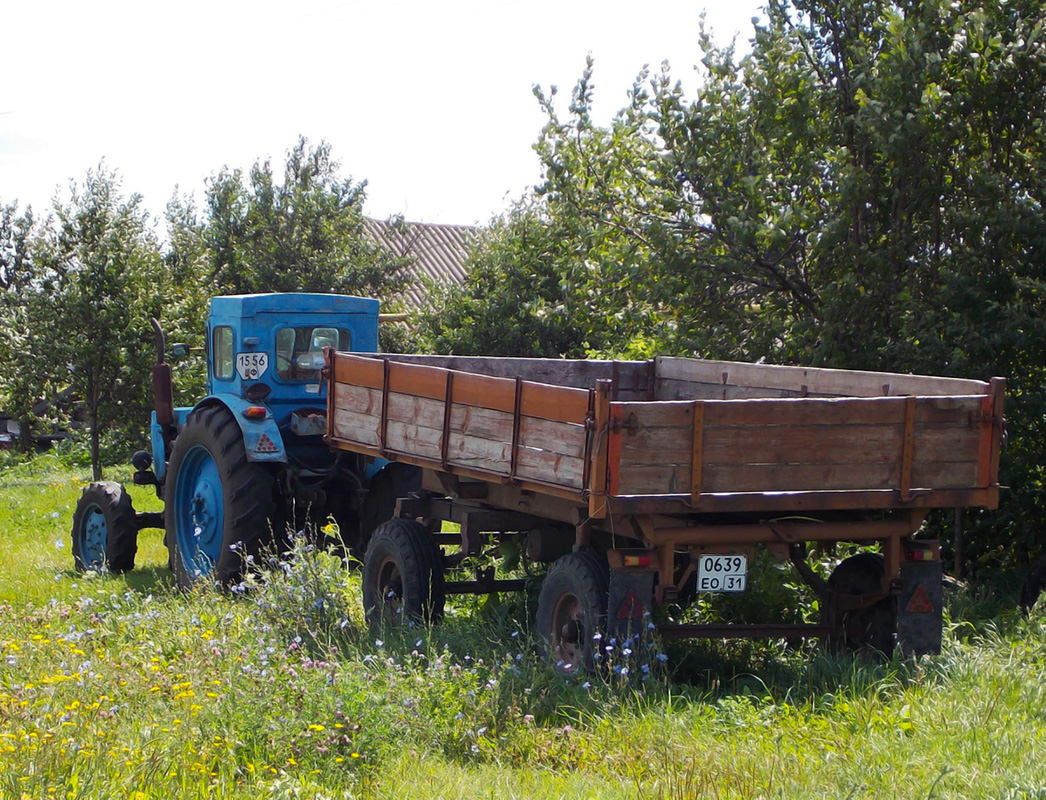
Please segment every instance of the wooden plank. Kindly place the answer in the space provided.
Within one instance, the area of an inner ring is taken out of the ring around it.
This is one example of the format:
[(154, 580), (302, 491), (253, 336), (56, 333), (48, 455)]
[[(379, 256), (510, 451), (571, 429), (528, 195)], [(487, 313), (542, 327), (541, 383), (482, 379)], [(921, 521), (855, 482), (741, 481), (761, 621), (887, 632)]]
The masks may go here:
[(382, 399), (382, 393), (379, 389), (369, 388), (347, 384), (335, 384), (333, 393), (334, 407), (338, 410), (380, 416)]
[(656, 397), (657, 401), (728, 400), (780, 398), (806, 397), (800, 390), (771, 389), (760, 387), (751, 387), (662, 379), (656, 381)]
[[(811, 461), (826, 463), (894, 463), (898, 457), (900, 441), (899, 427), (870, 426), (846, 427), (837, 426), (714, 428), (704, 425), (703, 430), (703, 449), (706, 466), (757, 463), (800, 463)], [(690, 463), (693, 453), (693, 442), (678, 428), (647, 428), (625, 436), (622, 457), (622, 466), (672, 463)]]
[[(915, 509), (968, 507), (996, 508), (998, 504), (998, 488), (990, 489), (947, 489), (916, 495), (909, 504), (901, 504), (896, 489), (842, 492), (825, 492), (703, 494), (701, 508), (702, 513), (789, 513), (838, 510)], [(627, 514), (687, 514), (692, 512), (689, 494), (655, 495), (623, 496), (609, 499), (610, 513), (615, 516)]]
[[(829, 491), (840, 492), (888, 489), (898, 489), (898, 470), (896, 464), (811, 464), (789, 465), (753, 465), (727, 466), (716, 469), (705, 468), (702, 477), (702, 501), (707, 493), (756, 493)], [(690, 494), (691, 468), (689, 464), (642, 466), (622, 469), (617, 495), (668, 494)], [(913, 464), (912, 492), (922, 489), (959, 489), (976, 487), (976, 462)]]
[(521, 415), (521, 407), (523, 384), (523, 379), (517, 377), (515, 381), (515, 387), (510, 456), (510, 479), (515, 479), (516, 467), (519, 444), (519, 434)]
[[(899, 423), (889, 426), (818, 426), (788, 427), (782, 426), (713, 428), (704, 426), (704, 459), (706, 466), (757, 463), (896, 463), (902, 456), (903, 427)], [(692, 445), (680, 428), (643, 428), (623, 438), (622, 465), (653, 465), (665, 463), (691, 463)], [(977, 461), (980, 438), (977, 428), (933, 426), (915, 427), (917, 446), (914, 458), (916, 462)]]
[(493, 377), (462, 372), (456, 372), (454, 402), (460, 404), (512, 413), (514, 408), (515, 381), (507, 378)]
[(688, 381), (699, 383), (758, 387), (802, 392), (805, 385), (807, 393), (849, 397), (874, 397), (886, 395), (966, 395), (991, 393), (987, 382), (955, 378), (803, 367), (658, 357), (656, 366), (658, 378)]
[(334, 414), (330, 421), (333, 437), (348, 442), (356, 442), (375, 447), (380, 446), (380, 430), (381, 420), (380, 416), (374, 416), (336, 408)]
[(696, 505), (699, 501), (702, 488), (702, 475), (704, 456), (704, 404), (700, 401), (695, 401), (693, 411), (693, 432), (691, 442), (691, 474), (690, 487), (691, 501)]
[(535, 449), (539, 449), (574, 458), (584, 458), (587, 436), (586, 429), (580, 425), (533, 418), (524, 416), (521, 421), (520, 438), (521, 445)]
[(594, 405), (595, 416), (594, 425), (595, 437), (591, 452), (591, 466), (589, 470), (589, 517), (596, 519), (604, 518), (608, 512), (606, 500), (608, 477), (608, 451), (609, 425), (611, 404), (610, 399), (612, 388), (611, 381), (597, 381)]
[(526, 416), (579, 424), (584, 424), (589, 408), (589, 390), (527, 382), (523, 382), (520, 409), (521, 413)]
[(511, 442), (495, 442), (452, 432), (446, 451), (446, 458), (449, 465), (465, 467), (501, 477), (508, 477), (510, 470)]
[(512, 379), (520, 377), (527, 381), (569, 387), (589, 389), (595, 386), (597, 380), (616, 378), (616, 387), (620, 397), (633, 396), (637, 399), (648, 399), (652, 398), (654, 365), (652, 361), (610, 361), (577, 359), (506, 358), (502, 357), (383, 354), (383, 358), (398, 361), (452, 369), (479, 375)]
[(386, 429), (385, 449), (392, 451), (406, 453), (433, 459), (438, 464), (441, 460), (441, 453), (442, 431), (407, 423), (389, 420)]
[(508, 412), (454, 403), (452, 407), (451, 416), (451, 430), (464, 435), (496, 441), (511, 442), (513, 420), (511, 411)]
[(389, 393), (388, 398), (388, 410), (387, 415), (389, 420), (423, 426), (442, 431), (443, 421), (444, 402), (430, 398), (399, 393)]
[(915, 411), (916, 401), (915, 397), (908, 397), (906, 403), (903, 427), (902, 452), (900, 467), (900, 490), (902, 502), (911, 498), (911, 487), (913, 459), (915, 444)]
[(441, 401), (445, 400), (447, 376), (447, 371), (441, 368), (394, 362), (389, 362), (389, 391), (393, 393), (407, 394)]
[(566, 486), (580, 490), (582, 486), (584, 464), (582, 458), (572, 458), (547, 451), (521, 447), (519, 451), (516, 469), (516, 475), (521, 478), (526, 478)]
[(335, 383), (342, 383), (381, 389), (384, 377), (384, 368), (382, 360), (370, 357), (362, 357), (339, 352), (332, 355), (334, 365), (332, 370)]
[(621, 472), (621, 459), (623, 440), (626, 435), (622, 426), (623, 421), (619, 411), (615, 410), (613, 404), (611, 405), (609, 430), (606, 438), (607, 458), (607, 494), (612, 495), (618, 494), (620, 489), (619, 483)]
[[(890, 398), (790, 399), (770, 399), (735, 401), (705, 401), (705, 422), (706, 427), (781, 425), (793, 426), (814, 425), (895, 424), (903, 417), (906, 397)], [(958, 425), (968, 425), (980, 416), (982, 396), (917, 397), (915, 422), (920, 423), (952, 423)], [(625, 419), (634, 413), (640, 426), (659, 427), (692, 428), (692, 401), (660, 401), (654, 403), (628, 402), (616, 403)]]

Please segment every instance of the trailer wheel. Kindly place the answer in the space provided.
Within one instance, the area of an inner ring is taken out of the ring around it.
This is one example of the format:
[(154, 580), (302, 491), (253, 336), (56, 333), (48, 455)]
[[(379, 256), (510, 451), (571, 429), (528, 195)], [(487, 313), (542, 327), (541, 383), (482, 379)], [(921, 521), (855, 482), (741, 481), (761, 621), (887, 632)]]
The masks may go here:
[(133, 569), (137, 548), (138, 527), (131, 499), (120, 484), (113, 482), (94, 482), (85, 487), (74, 511), (72, 531), (72, 552), (76, 569), (80, 571), (108, 571), (112, 573), (123, 573)]
[(186, 589), (198, 580), (209, 578), (224, 588), (240, 580), (246, 557), (257, 556), (263, 545), (272, 541), (271, 519), (275, 509), (272, 474), (260, 465), (247, 460), (241, 432), (230, 411), (223, 406), (205, 406), (192, 411), (175, 442), (168, 470), (165, 516), (166, 533), (177, 584)]
[[(870, 606), (851, 610), (839, 610), (827, 604), (823, 613), (825, 623), (834, 626), (828, 642), (831, 651), (841, 653), (876, 653), (888, 657), (892, 654), (896, 643), (897, 623), (896, 597), (887, 597)], [(840, 595), (865, 595), (880, 592), (885, 569), (883, 555), (875, 553), (860, 553), (843, 560), (833, 571), (827, 582), (829, 587)]]
[(605, 560), (591, 553), (575, 552), (561, 557), (553, 563), (542, 583), (539, 596), (536, 620), (536, 627), (542, 653), (560, 672), (569, 673), (592, 670), (602, 637), (606, 630), (609, 583), (609, 571)]
[(414, 520), (393, 519), (377, 526), (365, 552), (362, 584), (363, 600), (367, 621), (374, 626), (384, 624), (399, 625), (414, 621), (435, 623), (442, 619), (445, 602), (442, 556), (428, 529)]

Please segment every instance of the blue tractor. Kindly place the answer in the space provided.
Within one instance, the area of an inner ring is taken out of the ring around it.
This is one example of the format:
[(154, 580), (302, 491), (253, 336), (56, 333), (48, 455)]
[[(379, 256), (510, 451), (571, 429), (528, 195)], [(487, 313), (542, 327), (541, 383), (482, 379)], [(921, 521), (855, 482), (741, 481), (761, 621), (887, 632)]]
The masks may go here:
[[(151, 423), (151, 452), (136, 453), (134, 484), (154, 486), (165, 507), (163, 514), (135, 513), (128, 495), (117, 482), (95, 482), (86, 487), (74, 513), (72, 550), (77, 568), (123, 572), (133, 567), (139, 529), (163, 526), (171, 566), (179, 586), (186, 587), (201, 579), (227, 586), (239, 580), (246, 562), (267, 547), (285, 547), (288, 531), (324, 529), (332, 518), (337, 524), (339, 547), (362, 548), (373, 529), (392, 515), (396, 497), (410, 491), (411, 472), (378, 459), (333, 451), (326, 446), (327, 383), (323, 374), (326, 350), (376, 352), (380, 303), (373, 299), (327, 294), (257, 294), (212, 298), (207, 327), (207, 395), (192, 408), (174, 408), (170, 365), (166, 362), (163, 332), (154, 320), (158, 355), (152, 374), (156, 404)], [(187, 352), (185, 346), (173, 345), (175, 355)]]

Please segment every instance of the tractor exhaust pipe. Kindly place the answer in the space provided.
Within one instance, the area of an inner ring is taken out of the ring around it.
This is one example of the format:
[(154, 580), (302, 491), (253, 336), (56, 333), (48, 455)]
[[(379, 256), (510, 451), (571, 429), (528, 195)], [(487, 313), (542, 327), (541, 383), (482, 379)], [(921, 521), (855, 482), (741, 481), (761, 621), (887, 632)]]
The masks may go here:
[(157, 422), (165, 432), (174, 422), (173, 378), (171, 366), (165, 360), (165, 344), (163, 331), (157, 319), (151, 318), (151, 323), (154, 329), (157, 352), (157, 361), (152, 370), (155, 410)]

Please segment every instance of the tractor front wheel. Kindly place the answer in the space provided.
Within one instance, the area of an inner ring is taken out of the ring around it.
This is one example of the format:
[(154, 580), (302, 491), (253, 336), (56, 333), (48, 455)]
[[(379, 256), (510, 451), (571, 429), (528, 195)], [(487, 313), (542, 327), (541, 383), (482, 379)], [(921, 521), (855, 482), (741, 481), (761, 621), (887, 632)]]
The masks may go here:
[(72, 552), (76, 569), (80, 571), (107, 571), (113, 573), (123, 573), (132, 569), (137, 551), (138, 528), (131, 498), (117, 482), (93, 482), (85, 487), (74, 511), (72, 535)]
[(205, 578), (225, 588), (240, 580), (246, 562), (259, 554), (264, 544), (272, 542), (271, 520), (275, 510), (273, 475), (262, 466), (247, 459), (241, 431), (230, 411), (222, 405), (198, 407), (190, 415), (174, 443), (165, 490), (165, 523), (167, 540), (177, 584), (184, 589)]

